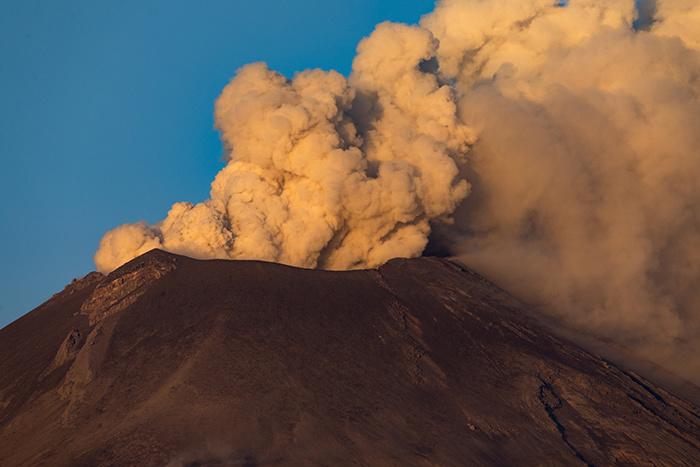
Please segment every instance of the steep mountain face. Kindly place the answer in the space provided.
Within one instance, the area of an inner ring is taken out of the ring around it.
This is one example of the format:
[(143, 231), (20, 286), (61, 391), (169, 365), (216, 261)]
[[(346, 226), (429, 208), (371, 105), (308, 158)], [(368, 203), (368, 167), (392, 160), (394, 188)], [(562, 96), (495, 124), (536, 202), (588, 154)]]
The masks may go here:
[(203, 466), (208, 465), (384, 465), (409, 466), (514, 465), (700, 465), (700, 410), (642, 378), (551, 334), (531, 319), (523, 306), (483, 278), (447, 260), (427, 258), (392, 261), (377, 270), (338, 272), (304, 270), (261, 262), (199, 261), (154, 250), (105, 276), (94, 273), (74, 283), (40, 307), (0, 331), (0, 465), (139, 465)]

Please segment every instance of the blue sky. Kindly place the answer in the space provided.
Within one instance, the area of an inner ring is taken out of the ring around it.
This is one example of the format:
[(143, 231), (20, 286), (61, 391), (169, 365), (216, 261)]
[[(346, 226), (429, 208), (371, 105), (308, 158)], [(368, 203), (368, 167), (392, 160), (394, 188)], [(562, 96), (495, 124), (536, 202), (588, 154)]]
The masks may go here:
[(206, 2), (164, 1), (68, 1), (0, 0), (0, 195), (0, 328), (60, 291), (65, 284), (93, 269), (92, 256), (103, 232), (119, 224), (141, 220), (158, 221), (174, 201), (198, 201), (207, 197), (210, 181), (221, 166), (221, 149), (217, 133), (213, 129), (213, 102), (238, 67), (252, 61), (263, 61), (286, 75), (314, 66), (348, 73), (357, 42), (384, 19), (413, 23), (433, 8), (433, 0), (308, 0), (292, 2), (280, 0), (210, 0)]

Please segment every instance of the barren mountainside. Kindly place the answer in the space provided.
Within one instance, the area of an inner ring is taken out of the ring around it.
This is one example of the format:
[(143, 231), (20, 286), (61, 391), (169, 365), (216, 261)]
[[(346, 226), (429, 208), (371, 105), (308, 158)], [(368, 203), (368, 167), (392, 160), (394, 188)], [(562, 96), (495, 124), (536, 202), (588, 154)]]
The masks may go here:
[(480, 276), (449, 260), (430, 258), (394, 260), (376, 270), (333, 272), (301, 269), (254, 261), (199, 261), (153, 249), (106, 276), (92, 272), (0, 332), (0, 466), (99, 466), (340, 465), (451, 466), (474, 465), (700, 465), (700, 409), (657, 386), (552, 334), (534, 321), (525, 307)]

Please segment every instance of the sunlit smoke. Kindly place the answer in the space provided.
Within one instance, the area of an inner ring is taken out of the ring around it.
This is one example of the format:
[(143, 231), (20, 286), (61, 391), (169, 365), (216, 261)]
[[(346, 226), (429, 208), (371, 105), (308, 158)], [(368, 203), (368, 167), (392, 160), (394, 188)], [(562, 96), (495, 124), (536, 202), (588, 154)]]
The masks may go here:
[(578, 328), (634, 346), (637, 352), (698, 381), (700, 370), (700, 125), (700, 3), (694, 0), (568, 0), (444, 0), (416, 26), (385, 23), (359, 45), (350, 78), (319, 70), (304, 71), (289, 80), (260, 63), (243, 67), (223, 91), (216, 104), (216, 122), (226, 149), (227, 164), (212, 183), (210, 199), (198, 204), (176, 203), (163, 221), (155, 225), (127, 224), (106, 234), (95, 257), (98, 269), (105, 272), (154, 247), (201, 258), (261, 259), (306, 267), (341, 269), (374, 267), (394, 257), (420, 256), (433, 230), (460, 259), (536, 306)]
[[(639, 13), (632, 1), (572, 1), (564, 8), (552, 8), (549, 2), (527, 1), (478, 2), (446, 0), (423, 23), (441, 41), (438, 56), (443, 72), (455, 82), (462, 119), (480, 135), (471, 150), (466, 170), (474, 192), (455, 213), (456, 225), (440, 232), (463, 261), (530, 302), (580, 328), (617, 341), (698, 381), (700, 370), (698, 327), (700, 320), (700, 120), (700, 57), (697, 40), (700, 23), (697, 2), (656, 1), (655, 9)], [(636, 19), (656, 10), (659, 17), (648, 20), (649, 31), (634, 27)]]
[(259, 63), (242, 68), (217, 99), (215, 119), (227, 151), (228, 163), (212, 183), (210, 199), (200, 204), (175, 203), (165, 220), (154, 226), (124, 225), (106, 234), (95, 257), (98, 270), (109, 271), (150, 248), (156, 247), (200, 258), (260, 259), (307, 267), (343, 269), (377, 266), (394, 257), (420, 255), (426, 245), (431, 221), (444, 222), (468, 193), (468, 183), (459, 176), (458, 161), (474, 138), (470, 131), (457, 120), (457, 107), (453, 88), (441, 83), (435, 72), (422, 71), (421, 64), (435, 56), (437, 43), (429, 31), (421, 28), (389, 23), (380, 25), (373, 34), (359, 45), (350, 80), (335, 72), (316, 70), (301, 72), (290, 81)]

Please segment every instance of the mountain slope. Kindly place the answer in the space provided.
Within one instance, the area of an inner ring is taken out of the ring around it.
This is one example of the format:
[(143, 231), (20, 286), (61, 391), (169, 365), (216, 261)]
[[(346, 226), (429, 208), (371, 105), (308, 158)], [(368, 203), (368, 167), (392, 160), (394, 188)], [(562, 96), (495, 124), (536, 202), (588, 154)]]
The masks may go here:
[(698, 465), (700, 461), (700, 413), (697, 408), (641, 378), (552, 335), (534, 322), (520, 304), (483, 278), (447, 260), (427, 258), (395, 260), (377, 270), (339, 272), (315, 271), (253, 261), (199, 261), (155, 250), (128, 263), (106, 277), (94, 273), (73, 284), (39, 308), (0, 331), (0, 465), (510, 465)]

